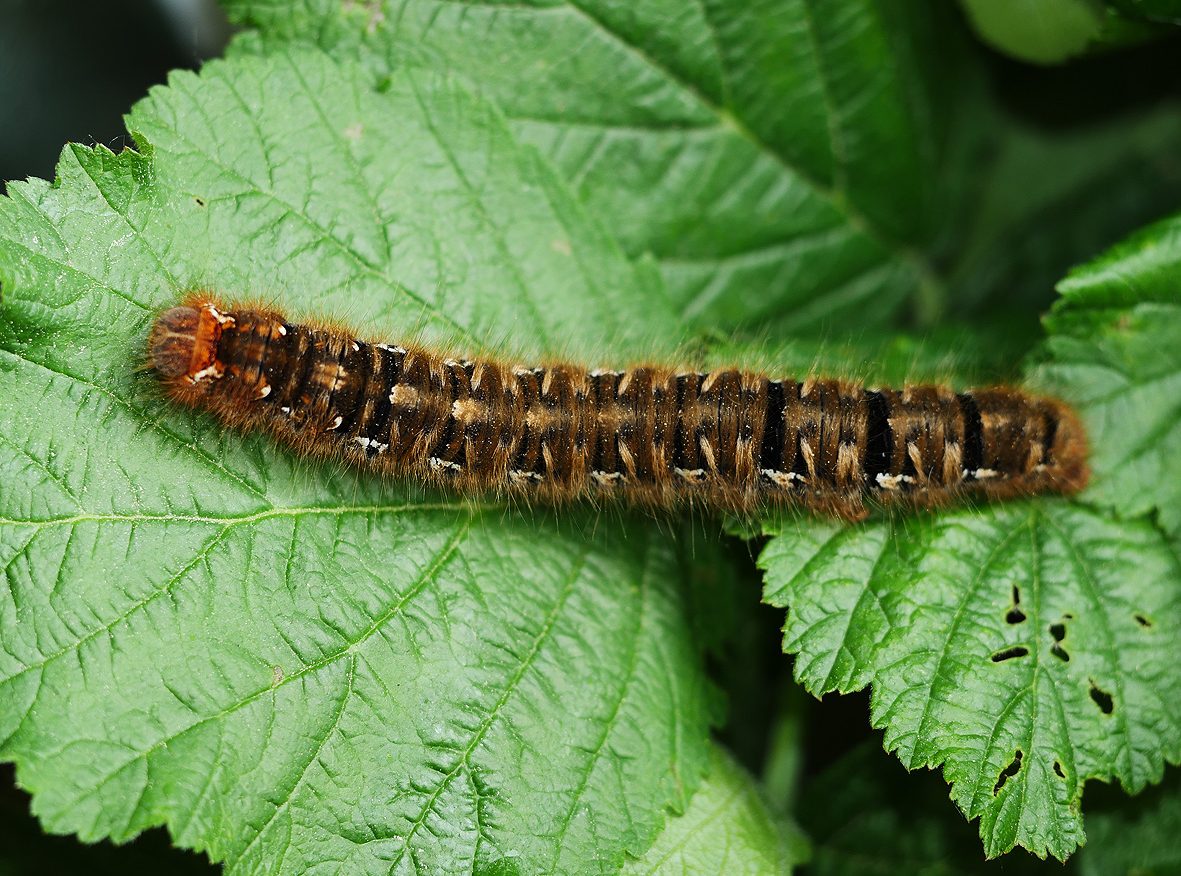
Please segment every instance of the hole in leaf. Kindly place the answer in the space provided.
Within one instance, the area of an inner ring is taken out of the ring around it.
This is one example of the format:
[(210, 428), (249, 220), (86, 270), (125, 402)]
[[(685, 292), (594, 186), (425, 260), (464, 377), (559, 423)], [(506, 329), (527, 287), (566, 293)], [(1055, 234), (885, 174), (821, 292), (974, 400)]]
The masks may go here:
[(1023, 757), (1023, 753), (1021, 749), (1017, 749), (1014, 758), (1010, 763), (1000, 774), (994, 788), (994, 796), (998, 795), (1008, 780), (1019, 772), (1021, 767)]
[(1055, 760), (1053, 764), (1053, 768), (1055, 773), (1061, 778), (1065, 779), (1066, 777), (1065, 773), (1060, 762)]
[(199, 197), (194, 197), (194, 200), (198, 207), (206, 207), (206, 202), (203, 198)]
[(1090, 697), (1096, 704), (1104, 714), (1108, 715), (1112, 714), (1114, 707), (1114, 702), (1113, 698), (1110, 694), (1098, 687), (1094, 681), (1090, 679)]
[(1135, 613), (1134, 618), (1141, 627), (1148, 628), (1152, 627), (1153, 625), (1152, 621), (1143, 614), (1139, 613)]
[(1018, 624), (1026, 621), (1026, 615), (1020, 607), (1020, 591), (1018, 586), (1014, 584), (1012, 588), (1013, 607), (1005, 614), (1005, 621), (1010, 624)]
[[(1070, 658), (1069, 654), (1060, 644), (1064, 639), (1066, 635), (1066, 630), (1065, 623), (1061, 623), (1050, 624), (1049, 631), (1054, 641), (1051, 646), (1051, 654), (1063, 662), (1069, 662)], [(1064, 620), (1072, 618), (1072, 615), (1064, 614), (1063, 616)]]
[(1029, 652), (1027, 648), (1023, 646), (1016, 646), (994, 653), (991, 657), (992, 661), (997, 663), (1016, 658), (1027, 656)]

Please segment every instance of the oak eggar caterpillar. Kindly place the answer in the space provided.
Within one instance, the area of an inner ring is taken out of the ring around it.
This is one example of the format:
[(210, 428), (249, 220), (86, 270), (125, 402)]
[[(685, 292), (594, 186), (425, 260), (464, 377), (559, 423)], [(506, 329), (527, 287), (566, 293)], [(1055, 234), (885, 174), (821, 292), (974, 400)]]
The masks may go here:
[(451, 358), (421, 346), (364, 341), (336, 328), (292, 322), (275, 310), (251, 306), (234, 307), (195, 293), (157, 316), (148, 342), (150, 362), (173, 401), (209, 411), (230, 427), (265, 431), (302, 454), (334, 458), (379, 472), (468, 493), (506, 493), (556, 503), (583, 497), (614, 497), (651, 508), (693, 504), (739, 513), (788, 504), (854, 521), (866, 515), (866, 500), (931, 508), (971, 494), (992, 499), (1044, 493), (1077, 493), (1087, 482), (1086, 441), (1080, 421), (1068, 404), (1005, 385), (957, 392), (943, 384), (871, 389), (849, 381), (814, 377), (779, 379), (746, 370), (681, 371), (651, 364), (610, 371), (566, 364), (529, 367), (487, 359)]

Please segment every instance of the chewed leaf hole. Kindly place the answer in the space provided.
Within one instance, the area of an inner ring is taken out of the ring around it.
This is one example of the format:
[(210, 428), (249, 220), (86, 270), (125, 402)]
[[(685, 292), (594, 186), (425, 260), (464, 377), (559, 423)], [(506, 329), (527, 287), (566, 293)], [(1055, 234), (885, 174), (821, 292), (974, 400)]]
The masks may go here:
[(1029, 652), (1028, 648), (1021, 646), (1016, 646), (994, 653), (991, 657), (992, 661), (997, 663), (1016, 658), (1027, 656)]
[(1013, 585), (1012, 590), (1013, 607), (1006, 613), (1005, 618), (1006, 622), (1010, 624), (1018, 624), (1024, 622), (1027, 617), (1023, 610), (1020, 607), (1020, 591), (1017, 585)]
[[(1051, 646), (1051, 654), (1063, 662), (1069, 662), (1070, 658), (1069, 654), (1061, 644), (1065, 637), (1066, 633), (1065, 623), (1056, 623), (1049, 626), (1049, 631), (1054, 640)], [(1064, 615), (1064, 618), (1070, 618), (1070, 615)]]
[(1115, 707), (1113, 698), (1110, 694), (1098, 687), (1094, 680), (1090, 680), (1090, 697), (1105, 715), (1111, 715)]
[(1140, 613), (1135, 613), (1134, 618), (1141, 627), (1148, 628), (1152, 627), (1153, 625), (1152, 621), (1146, 616)]
[(1000, 774), (994, 788), (994, 796), (998, 795), (1008, 780), (1019, 772), (1021, 767), (1023, 757), (1023, 753), (1021, 749), (1017, 749), (1014, 758), (1010, 763)]
[(1055, 760), (1053, 764), (1053, 768), (1055, 773), (1061, 778), (1065, 779), (1066, 777), (1065, 773), (1060, 762)]

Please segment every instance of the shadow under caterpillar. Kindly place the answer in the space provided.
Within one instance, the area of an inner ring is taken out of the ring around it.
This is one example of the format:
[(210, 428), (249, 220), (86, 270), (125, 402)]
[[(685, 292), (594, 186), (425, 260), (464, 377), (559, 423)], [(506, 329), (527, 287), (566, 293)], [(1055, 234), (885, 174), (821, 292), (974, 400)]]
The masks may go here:
[(583, 496), (616, 497), (654, 508), (689, 503), (738, 512), (788, 504), (854, 521), (866, 516), (866, 500), (931, 507), (971, 494), (993, 499), (1040, 493), (1075, 493), (1088, 481), (1086, 439), (1079, 419), (1066, 403), (1003, 386), (958, 393), (942, 385), (917, 385), (899, 389), (869, 389), (848, 381), (810, 377), (798, 382), (730, 368), (703, 373), (652, 366), (600, 371), (567, 364), (528, 368), (487, 360), (450, 359), (422, 348), (361, 341), (339, 330), (292, 323), (276, 311), (255, 307), (230, 308), (200, 293), (158, 315), (149, 338), (149, 359), (173, 401), (208, 410), (233, 428), (265, 430), (297, 451), (465, 492), (502, 492), (558, 503)]

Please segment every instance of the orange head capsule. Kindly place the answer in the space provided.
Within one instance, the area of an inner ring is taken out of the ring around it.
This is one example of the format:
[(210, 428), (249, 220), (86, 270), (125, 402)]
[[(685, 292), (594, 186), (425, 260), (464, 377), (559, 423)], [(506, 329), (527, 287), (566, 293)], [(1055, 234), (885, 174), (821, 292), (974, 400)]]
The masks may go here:
[(160, 375), (167, 378), (179, 377), (190, 373), (194, 355), (200, 315), (198, 310), (188, 307), (174, 307), (162, 313), (154, 324), (149, 340), (149, 352), (153, 366)]
[(178, 378), (187, 377), (194, 382), (199, 376), (207, 373), (216, 360), (217, 343), (225, 317), (221, 317), (213, 307), (193, 308), (186, 305), (167, 309), (157, 318), (149, 338), (149, 354), (154, 368), (163, 378)]

